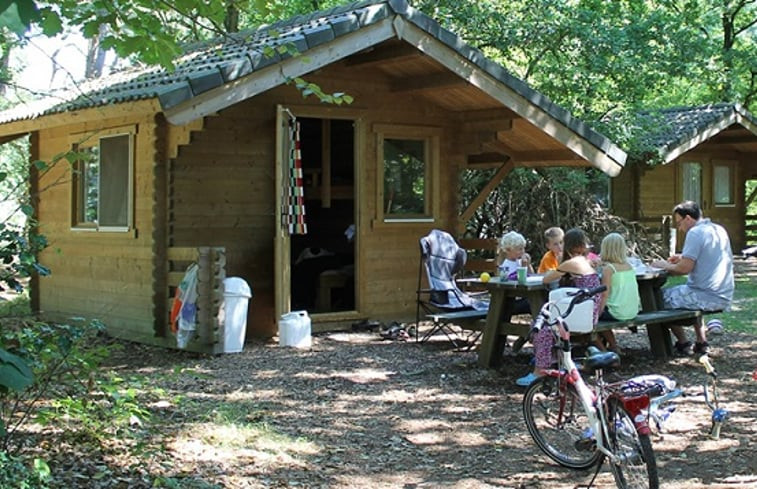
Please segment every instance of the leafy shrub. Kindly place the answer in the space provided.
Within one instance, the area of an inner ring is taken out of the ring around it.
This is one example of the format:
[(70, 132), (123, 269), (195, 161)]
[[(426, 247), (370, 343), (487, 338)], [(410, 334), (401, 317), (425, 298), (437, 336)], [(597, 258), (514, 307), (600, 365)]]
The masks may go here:
[(0, 451), (0, 487), (6, 488), (23, 489), (44, 489), (48, 487), (47, 481), (50, 479), (50, 469), (46, 462), (40, 459), (34, 459), (29, 467), (22, 459), (10, 455), (4, 451)]
[(0, 449), (9, 450), (15, 433), (35, 412), (37, 402), (44, 396), (55, 398), (87, 393), (90, 377), (107, 353), (105, 347), (92, 347), (92, 338), (103, 330), (103, 325), (97, 321), (88, 322), (77, 321), (73, 324), (56, 324), (29, 320), (4, 323), (0, 337), (0, 429)]

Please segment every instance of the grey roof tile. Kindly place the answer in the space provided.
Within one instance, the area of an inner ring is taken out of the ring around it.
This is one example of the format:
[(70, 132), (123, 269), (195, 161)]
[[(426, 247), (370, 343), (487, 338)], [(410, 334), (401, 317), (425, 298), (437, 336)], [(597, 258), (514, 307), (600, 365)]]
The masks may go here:
[(668, 151), (672, 150), (710, 128), (735, 116), (737, 112), (756, 125), (755, 118), (739, 105), (731, 103), (719, 103), (699, 106), (677, 107), (655, 110), (642, 111), (636, 114), (635, 129), (641, 131), (639, 138), (644, 146), (655, 150), (662, 155)]

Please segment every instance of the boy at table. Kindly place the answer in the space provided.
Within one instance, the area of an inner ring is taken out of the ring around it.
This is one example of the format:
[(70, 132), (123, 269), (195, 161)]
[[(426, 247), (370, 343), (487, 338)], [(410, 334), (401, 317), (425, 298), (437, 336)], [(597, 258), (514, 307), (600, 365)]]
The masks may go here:
[[(663, 288), (663, 304), (666, 309), (676, 309), (708, 311), (719, 311), (729, 308), (733, 297), (734, 281), (731, 244), (726, 230), (721, 226), (703, 217), (698, 204), (692, 201), (684, 201), (673, 208), (673, 218), (678, 229), (686, 233), (682, 253), (663, 260), (653, 261), (651, 266), (665, 270), (671, 275), (688, 275), (687, 284)], [(694, 325), (696, 342), (693, 346), (687, 339), (682, 326), (673, 326), (671, 329), (677, 340), (675, 348), (681, 355), (706, 354), (710, 351), (706, 338), (706, 328), (701, 315)]]
[(549, 227), (544, 233), (547, 250), (543, 256), (538, 266), (537, 273), (542, 274), (550, 270), (556, 270), (563, 259), (563, 247), (564, 231), (559, 227)]
[[(511, 231), (504, 234), (499, 241), (497, 251), (497, 262), (500, 278), (507, 280), (517, 280), (517, 269), (520, 267), (527, 267), (527, 273), (533, 273), (530, 256), (525, 252), (526, 240), (519, 232)], [(527, 298), (519, 297), (514, 300), (510, 315), (503, 315), (502, 320), (506, 322), (510, 321), (512, 315), (530, 314), (530, 306)]]

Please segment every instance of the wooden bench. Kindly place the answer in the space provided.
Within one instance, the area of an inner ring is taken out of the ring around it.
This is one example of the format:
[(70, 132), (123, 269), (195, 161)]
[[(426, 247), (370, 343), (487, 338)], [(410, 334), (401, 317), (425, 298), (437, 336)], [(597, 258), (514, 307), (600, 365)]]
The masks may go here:
[(475, 292), (487, 290), (478, 281), (481, 273), (486, 272), (493, 277), (497, 276), (498, 270), (496, 259), (496, 252), (498, 244), (498, 239), (480, 238), (462, 238), (458, 240), (458, 245), (462, 248), (466, 250), (467, 256), (466, 262), (458, 282), (461, 289), (467, 292)]
[(702, 311), (672, 309), (674, 310), (661, 310), (639, 313), (634, 319), (623, 321), (599, 321), (593, 331), (606, 331), (618, 328), (625, 328), (644, 325), (646, 327), (652, 353), (655, 358), (666, 358), (673, 355), (673, 343), (667, 327), (678, 325), (687, 325), (692, 324), (702, 315)]

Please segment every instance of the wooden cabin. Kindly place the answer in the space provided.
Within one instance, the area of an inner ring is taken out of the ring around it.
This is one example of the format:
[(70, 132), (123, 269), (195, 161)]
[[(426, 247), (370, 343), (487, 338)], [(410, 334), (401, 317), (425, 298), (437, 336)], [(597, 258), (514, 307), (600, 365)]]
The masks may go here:
[[(27, 135), (31, 138), (31, 159), (52, 162), (48, 169), (34, 172), (35, 210), (42, 230), (52, 245), (38, 257), (53, 273), (33, 282), (33, 306), (48, 314), (100, 317), (114, 336), (171, 346), (176, 343), (167, 323), (173, 290), (188, 262), (200, 262), (201, 322), (190, 350), (218, 352), (224, 325), (217, 318), (223, 276), (242, 277), (252, 288), (247, 325), (248, 336), (271, 337), (277, 333), (277, 318), (291, 310), (307, 309), (316, 331), (365, 319), (414, 318), (420, 238), (436, 227), (459, 235), (475, 208), (512, 168), (519, 166), (594, 166), (613, 176), (619, 173), (627, 157), (622, 150), (402, 0), (359, 2), (198, 46), (176, 61), (175, 72), (153, 69), (118, 74), (82, 87), (63, 103), (58, 99), (0, 114), (0, 142)], [(462, 169), (500, 168), (469, 209), (458, 211), (459, 174)], [(317, 85), (327, 94), (344, 92), (354, 99), (350, 104), (324, 103), (295, 86), (297, 76)], [(297, 223), (302, 209), (287, 204), (300, 188), (304, 193), (306, 234), (290, 234), (289, 222)], [(282, 55), (276, 48), (286, 44), (296, 46), (301, 56)], [(291, 166), (301, 167), (303, 179), (290, 186)], [(71, 165), (59, 156), (77, 150), (78, 160)], [(277, 54), (269, 58), (263, 50), (272, 47)]]
[(747, 193), (747, 182), (757, 179), (757, 119), (742, 107), (734, 104), (721, 103), (712, 105), (668, 109), (640, 114), (639, 128), (644, 131), (643, 140), (656, 154), (653, 162), (631, 160), (617, 177), (611, 180), (611, 200), (613, 212), (653, 227), (670, 224), (672, 240), (671, 247), (680, 251), (684, 236), (677, 234), (669, 218), (675, 205), (684, 200), (693, 200), (699, 203), (705, 216), (721, 224), (728, 230), (734, 250), (739, 252), (748, 245), (757, 244), (757, 216), (746, 214), (747, 205), (757, 197), (757, 192)]

